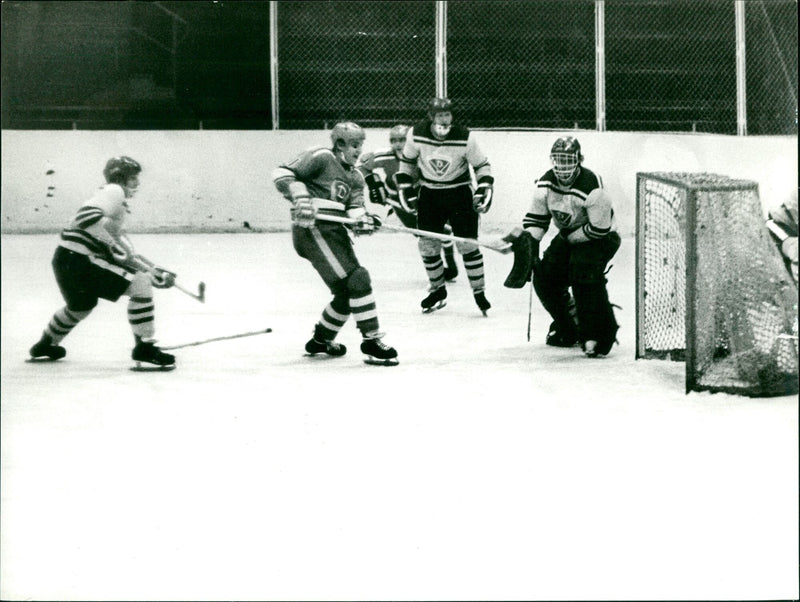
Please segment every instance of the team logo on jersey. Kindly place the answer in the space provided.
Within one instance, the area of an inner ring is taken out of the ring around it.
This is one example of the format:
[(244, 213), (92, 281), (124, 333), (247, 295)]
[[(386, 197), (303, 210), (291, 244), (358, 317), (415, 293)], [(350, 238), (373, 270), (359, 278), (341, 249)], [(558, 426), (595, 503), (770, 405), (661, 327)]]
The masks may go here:
[(571, 221), (572, 217), (570, 213), (552, 210), (551, 212), (558, 226), (562, 228), (564, 227), (568, 227)]
[(447, 171), (450, 165), (450, 161), (446, 159), (440, 158), (431, 158), (428, 162), (434, 173), (438, 176), (443, 176)]
[(350, 186), (346, 183), (340, 180), (335, 180), (331, 183), (331, 187), (330, 191), (331, 195), (331, 199), (344, 203), (349, 197), (350, 193)]

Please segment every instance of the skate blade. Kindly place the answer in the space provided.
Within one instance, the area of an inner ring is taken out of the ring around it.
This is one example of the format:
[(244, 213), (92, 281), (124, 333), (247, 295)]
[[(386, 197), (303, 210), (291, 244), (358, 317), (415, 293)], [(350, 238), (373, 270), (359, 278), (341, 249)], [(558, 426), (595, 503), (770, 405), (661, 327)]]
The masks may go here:
[(432, 313), (440, 309), (441, 309), (447, 305), (446, 301), (439, 301), (434, 305), (429, 308), (426, 308), (422, 309), (422, 313), (429, 314), (427, 313)]
[(364, 355), (364, 363), (371, 365), (390, 366), (395, 366), (399, 364), (399, 360), (396, 358), (386, 359), (382, 359), (376, 358), (372, 356)]
[(24, 361), (27, 363), (50, 363), (59, 361), (65, 358), (62, 358), (36, 357), (38, 358), (28, 358)]
[(134, 366), (130, 367), (130, 370), (136, 372), (168, 372), (173, 370), (176, 368), (176, 364), (166, 365), (162, 365), (148, 364), (137, 362)]
[(330, 355), (325, 352), (313, 353), (307, 353), (307, 352), (303, 354), (303, 357), (311, 358), (316, 360), (337, 359), (344, 357), (347, 354), (337, 355)]

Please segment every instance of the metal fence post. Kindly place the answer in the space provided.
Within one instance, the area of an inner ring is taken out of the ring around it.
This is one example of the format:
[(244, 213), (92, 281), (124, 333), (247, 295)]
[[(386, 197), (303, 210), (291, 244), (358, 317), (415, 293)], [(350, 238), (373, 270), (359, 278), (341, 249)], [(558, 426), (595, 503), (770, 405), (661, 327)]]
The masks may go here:
[(595, 67), (596, 105), (596, 130), (603, 133), (606, 129), (606, 111), (605, 88), (606, 75), (605, 68), (605, 0), (595, 0), (595, 59), (596, 63)]
[(271, 100), (272, 130), (279, 130), (279, 105), (278, 82), (278, 25), (277, 20), (278, 8), (278, 4), (277, 0), (271, 0), (269, 4), (270, 38), (270, 78)]
[(747, 135), (746, 79), (746, 54), (745, 31), (745, 4), (744, 0), (735, 0), (735, 22), (736, 44), (736, 78), (737, 100), (737, 135), (742, 136)]
[(436, 93), (436, 97), (447, 97), (447, 91), (447, 0), (436, 0), (436, 7)]

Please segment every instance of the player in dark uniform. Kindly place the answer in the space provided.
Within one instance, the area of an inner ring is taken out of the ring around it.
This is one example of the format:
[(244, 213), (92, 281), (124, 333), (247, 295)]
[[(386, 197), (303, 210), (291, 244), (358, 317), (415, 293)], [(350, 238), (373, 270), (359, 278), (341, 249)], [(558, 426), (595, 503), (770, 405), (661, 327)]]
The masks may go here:
[(795, 190), (791, 199), (777, 206), (770, 209), (766, 223), (773, 239), (780, 251), (787, 269), (791, 274), (797, 285), (798, 279), (798, 202), (797, 191)]
[[(553, 166), (537, 182), (530, 208), (523, 221), (524, 231), (514, 243), (516, 249), (521, 247), (529, 250), (535, 291), (553, 320), (546, 339), (547, 345), (570, 347), (580, 342), (588, 358), (607, 355), (615, 342), (618, 327), (606, 288), (605, 268), (620, 246), (620, 238), (616, 230), (612, 203), (603, 188), (601, 178), (582, 164), (583, 158), (578, 140), (572, 137), (560, 137), (552, 146), (550, 156)], [(538, 261), (539, 245), (552, 220), (559, 231)], [(519, 288), (531, 277), (529, 272), (516, 282), (506, 281), (506, 287)], [(570, 310), (570, 287), (574, 298), (574, 318)]]
[[(357, 166), (364, 175), (369, 192), (369, 200), (375, 204), (388, 206), (387, 217), (393, 213), (397, 215), (402, 224), (408, 228), (418, 229), (416, 207), (408, 211), (399, 203), (394, 177), (398, 170), (402, 151), (406, 143), (409, 126), (400, 124), (390, 128), (390, 148), (367, 153), (362, 156)], [(444, 273), (445, 281), (453, 282), (459, 273), (454, 254), (454, 243), (450, 241), (442, 241)], [(453, 234), (449, 224), (445, 224), (445, 234)], [(417, 171), (414, 180), (417, 193), (419, 176)], [(423, 256), (424, 243), (419, 250)]]
[(305, 348), (309, 355), (324, 353), (330, 356), (343, 356), (347, 347), (333, 341), (352, 313), (363, 338), (361, 349), (368, 364), (397, 365), (397, 351), (383, 343), (369, 272), (358, 262), (349, 231), (343, 224), (315, 219), (319, 214), (359, 220), (353, 228), (354, 234), (371, 234), (381, 227), (380, 218), (366, 212), (364, 204), (364, 177), (355, 167), (366, 135), (361, 127), (351, 121), (335, 124), (331, 132), (332, 148), (316, 147), (303, 152), (293, 160), (278, 167), (272, 175), (276, 187), (292, 204), (292, 238), (296, 252), (311, 263), (333, 294), (333, 298), (323, 311)]
[(106, 164), (103, 174), (107, 183), (99, 188), (91, 198), (85, 202), (67, 228), (62, 231), (60, 244), (55, 252), (52, 263), (57, 282), (67, 305), (55, 313), (44, 330), (42, 337), (29, 351), (33, 360), (57, 360), (66, 356), (66, 350), (58, 344), (84, 319), (88, 316), (101, 298), (116, 302), (123, 294), (129, 296), (128, 318), (136, 343), (132, 353), (133, 360), (165, 369), (175, 366), (175, 357), (162, 351), (155, 345), (154, 308), (152, 287), (169, 288), (175, 284), (175, 274), (159, 267), (135, 252), (125, 232), (125, 219), (130, 212), (128, 201), (135, 193), (139, 185), (140, 164), (128, 156), (112, 157)]
[[(453, 124), (452, 104), (448, 98), (435, 98), (429, 104), (427, 118), (413, 126), (403, 149), (400, 166), (395, 178), (399, 202), (408, 209), (417, 206), (418, 229), (443, 234), (448, 221), (455, 236), (476, 239), (478, 234), (479, 215), (488, 211), (492, 203), (493, 179), (489, 162), (468, 128)], [(443, 306), (447, 296), (441, 253), (441, 241), (420, 237), (420, 247), (430, 284), (429, 294), (421, 303), (424, 312), (428, 312)], [(484, 265), (482, 254), (478, 246), (470, 243), (457, 243), (475, 300), (484, 315), (491, 306), (485, 295)], [(421, 174), (418, 200), (413, 175), (417, 168)], [(473, 192), (470, 166), (474, 169), (477, 187)]]

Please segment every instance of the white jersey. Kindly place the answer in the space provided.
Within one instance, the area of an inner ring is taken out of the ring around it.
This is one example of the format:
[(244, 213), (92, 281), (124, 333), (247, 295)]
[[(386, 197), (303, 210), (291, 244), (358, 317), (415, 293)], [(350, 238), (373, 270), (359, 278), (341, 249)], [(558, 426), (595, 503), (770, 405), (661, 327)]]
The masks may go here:
[(61, 246), (82, 254), (91, 255), (108, 255), (110, 247), (117, 245), (129, 247), (125, 233), (126, 216), (130, 213), (124, 190), (119, 184), (106, 184), (98, 189), (93, 196), (82, 205), (69, 225), (61, 233)]

